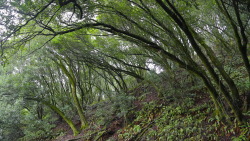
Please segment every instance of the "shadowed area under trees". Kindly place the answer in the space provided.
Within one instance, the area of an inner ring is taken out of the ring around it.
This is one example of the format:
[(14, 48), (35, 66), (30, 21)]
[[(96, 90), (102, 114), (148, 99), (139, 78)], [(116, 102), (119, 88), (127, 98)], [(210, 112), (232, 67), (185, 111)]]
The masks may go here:
[(1, 0), (0, 5), (0, 61), (1, 65), (0, 70), (0, 139), (5, 141), (14, 140), (94, 140), (163, 140), (250, 140), (250, 127), (250, 53), (249, 49), (250, 21), (250, 2), (246, 0), (213, 0), (209, 1), (199, 0), (98, 0)]

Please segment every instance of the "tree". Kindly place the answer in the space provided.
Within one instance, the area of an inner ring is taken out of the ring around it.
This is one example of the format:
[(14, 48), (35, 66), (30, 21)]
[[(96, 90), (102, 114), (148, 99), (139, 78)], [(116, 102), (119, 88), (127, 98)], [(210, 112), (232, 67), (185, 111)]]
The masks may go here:
[[(10, 44), (22, 43), (33, 38), (41, 35), (53, 38), (56, 36), (84, 29), (96, 29), (100, 30), (100, 35), (106, 34), (110, 34), (121, 37), (121, 41), (128, 41), (146, 50), (147, 53), (155, 57), (159, 57), (158, 63), (165, 67), (170, 61), (175, 63), (172, 67), (178, 65), (183, 68), (201, 78), (209, 91), (216, 108), (222, 117), (229, 118), (225, 111), (225, 108), (219, 100), (223, 97), (232, 110), (236, 119), (242, 123), (241, 100), (238, 87), (233, 79), (223, 66), (221, 61), (216, 53), (216, 46), (222, 44), (223, 46), (218, 48), (226, 51), (226, 49), (232, 51), (235, 44), (239, 47), (236, 53), (240, 52), (241, 59), (250, 80), (250, 71), (248, 53), (247, 49), (249, 45), (247, 36), (249, 33), (249, 13), (249, 3), (242, 1), (231, 0), (227, 2), (222, 0), (208, 1), (194, 0), (196, 1), (187, 1), (151, 0), (147, 1), (139, 0), (123, 0), (118, 2), (110, 1), (76, 1), (72, 6), (78, 8), (81, 19), (71, 16), (66, 21), (63, 17), (67, 16), (67, 12), (74, 15), (76, 11), (71, 12), (72, 3), (58, 4), (55, 0), (41, 2), (37, 0), (37, 4), (28, 5), (26, 9), (22, 9), (22, 5), (15, 8), (25, 11), (30, 8), (32, 14), (19, 14), (24, 17), (28, 17), (25, 23), (20, 26), (16, 26), (2, 41), (2, 47), (5, 48)], [(19, 35), (9, 43), (8, 38), (15, 33)], [(209, 21), (205, 15), (210, 14), (215, 20)], [(225, 17), (229, 21), (230, 26), (224, 21)], [(39, 10), (37, 10), (31, 5), (36, 5)], [(214, 41), (218, 37), (219, 42)], [(249, 81), (244, 85), (249, 85)], [(23, 33), (26, 37), (22, 38)]]

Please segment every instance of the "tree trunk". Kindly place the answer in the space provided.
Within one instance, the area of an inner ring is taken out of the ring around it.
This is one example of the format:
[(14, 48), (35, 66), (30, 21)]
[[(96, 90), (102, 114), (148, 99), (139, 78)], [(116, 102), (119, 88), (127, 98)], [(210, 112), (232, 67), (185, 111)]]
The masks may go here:
[(26, 98), (29, 100), (34, 100), (40, 102), (41, 102), (47, 106), (49, 107), (63, 118), (64, 121), (65, 119), (65, 122), (69, 125), (73, 132), (74, 136), (78, 135), (79, 133), (79, 132), (72, 121), (68, 118), (66, 116), (61, 110), (54, 105), (53, 105), (46, 101), (40, 100), (42, 99), (32, 98)]
[(77, 109), (78, 114), (80, 118), (81, 124), (81, 129), (83, 129), (87, 127), (88, 125), (88, 123), (85, 116), (83, 112), (83, 109), (80, 104), (76, 93), (76, 86), (74, 82), (72, 85), (71, 83), (72, 91), (72, 95), (74, 102), (75, 105)]

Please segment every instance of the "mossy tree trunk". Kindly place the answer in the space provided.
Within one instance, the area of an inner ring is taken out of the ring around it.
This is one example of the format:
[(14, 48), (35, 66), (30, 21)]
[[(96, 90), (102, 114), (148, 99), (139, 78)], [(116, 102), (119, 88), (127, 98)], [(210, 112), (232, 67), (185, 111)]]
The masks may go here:
[(78, 135), (79, 133), (78, 129), (77, 129), (72, 121), (73, 120), (71, 120), (68, 118), (66, 116), (61, 110), (54, 105), (53, 105), (46, 101), (36, 98), (27, 98), (28, 100), (32, 100), (40, 102), (52, 109), (54, 111), (61, 116), (61, 117), (70, 127), (73, 132), (74, 136)]
[[(77, 95), (77, 88), (76, 83), (77, 85), (77, 79), (76, 79), (73, 71), (71, 67), (71, 66), (68, 65), (68, 70), (66, 67), (62, 61), (63, 60), (59, 60), (59, 62), (56, 61), (56, 62), (59, 66), (65, 75), (68, 77), (71, 88), (71, 93), (75, 107), (76, 107), (78, 114), (80, 118), (81, 124), (81, 129), (83, 129), (87, 127), (88, 127), (88, 123), (84, 114), (83, 108), (82, 108)], [(57, 58), (60, 59), (62, 58)]]
[[(221, 66), (221, 65), (214, 55), (212, 51), (209, 48), (204, 42), (194, 31), (188, 24), (173, 4), (167, 0), (166, 3), (168, 4), (166, 4), (161, 0), (156, 0), (156, 1), (165, 12), (171, 17), (186, 36), (195, 52), (197, 53), (197, 55), (200, 59), (206, 68), (211, 77), (216, 84), (220, 89), (226, 100), (226, 101), (234, 113), (234, 114), (236, 118), (240, 123), (242, 120), (242, 114), (239, 108), (238, 103), (239, 100), (240, 102), (238, 91), (236, 86), (233, 81)], [(223, 83), (219, 78), (219, 76), (215, 71), (212, 65), (213, 65), (217, 68), (227, 84), (231, 90), (232, 94), (233, 97), (230, 96), (230, 94), (226, 88)], [(207, 54), (208, 54), (210, 61), (208, 59), (201, 49), (201, 46), (197, 43), (200, 43), (205, 49)]]

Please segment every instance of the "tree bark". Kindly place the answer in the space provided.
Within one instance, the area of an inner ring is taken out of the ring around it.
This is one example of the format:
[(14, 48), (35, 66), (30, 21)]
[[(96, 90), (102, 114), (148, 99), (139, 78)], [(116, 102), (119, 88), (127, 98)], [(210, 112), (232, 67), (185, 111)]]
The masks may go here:
[(40, 102), (49, 107), (63, 118), (63, 119), (70, 127), (73, 132), (74, 136), (78, 135), (79, 133), (79, 132), (72, 121), (68, 118), (66, 116), (61, 110), (54, 105), (53, 105), (46, 101), (40, 100), (42, 99), (34, 98), (27, 98), (28, 100), (32, 100)]

